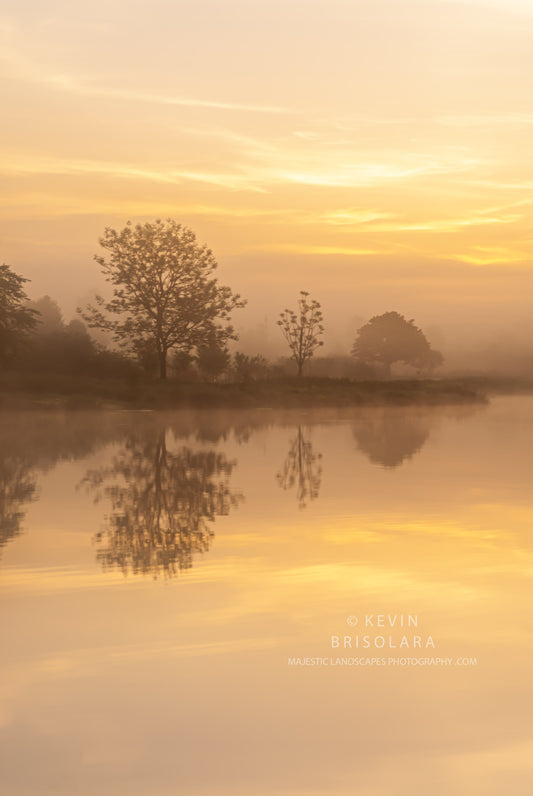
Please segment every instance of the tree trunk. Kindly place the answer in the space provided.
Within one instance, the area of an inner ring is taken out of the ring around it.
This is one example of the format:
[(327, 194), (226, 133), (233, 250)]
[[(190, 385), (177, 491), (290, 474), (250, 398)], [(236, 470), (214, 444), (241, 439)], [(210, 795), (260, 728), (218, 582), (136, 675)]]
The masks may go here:
[(161, 380), (166, 380), (167, 376), (167, 353), (165, 349), (161, 349), (158, 351), (159, 365), (159, 375)]
[(302, 375), (303, 362), (299, 361), (297, 362), (298, 370), (298, 377), (301, 377)]

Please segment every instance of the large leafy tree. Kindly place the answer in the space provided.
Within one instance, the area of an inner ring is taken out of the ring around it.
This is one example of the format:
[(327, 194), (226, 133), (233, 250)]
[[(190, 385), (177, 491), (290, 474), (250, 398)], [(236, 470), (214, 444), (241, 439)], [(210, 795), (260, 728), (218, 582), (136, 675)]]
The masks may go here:
[(280, 319), (277, 323), (284, 335), (291, 351), (291, 358), (295, 360), (298, 370), (298, 376), (302, 375), (303, 364), (313, 356), (316, 349), (324, 344), (319, 338), (324, 333), (323, 319), (320, 302), (313, 300), (309, 300), (309, 293), (301, 290), (297, 311), (286, 309), (280, 314)]
[(433, 350), (421, 329), (414, 324), (414, 320), (408, 320), (397, 312), (389, 312), (374, 317), (359, 329), (352, 350), (352, 354), (357, 360), (366, 364), (381, 367), (389, 377), (392, 365), (397, 362), (401, 362), (411, 365), (421, 372), (430, 372), (444, 361), (440, 352)]
[(95, 259), (101, 267), (107, 281), (113, 285), (113, 296), (109, 302), (97, 295), (96, 304), (81, 313), (89, 325), (112, 332), (115, 341), (134, 352), (145, 351), (152, 346), (157, 354), (160, 378), (167, 376), (167, 354), (172, 349), (188, 352), (215, 338), (221, 345), (229, 339), (235, 339), (234, 328), (229, 324), (231, 311), (246, 304), (238, 294), (233, 294), (229, 287), (220, 285), (213, 276), (217, 263), (210, 249), (198, 244), (194, 232), (189, 228), (169, 220), (133, 225), (129, 222), (121, 232), (107, 227), (99, 243), (108, 254), (108, 259), (96, 254)]
[(21, 345), (28, 334), (35, 328), (38, 313), (27, 306), (28, 299), (23, 286), (28, 280), (15, 273), (9, 265), (3, 264), (0, 267), (0, 363), (5, 363), (10, 359), (15, 358)]

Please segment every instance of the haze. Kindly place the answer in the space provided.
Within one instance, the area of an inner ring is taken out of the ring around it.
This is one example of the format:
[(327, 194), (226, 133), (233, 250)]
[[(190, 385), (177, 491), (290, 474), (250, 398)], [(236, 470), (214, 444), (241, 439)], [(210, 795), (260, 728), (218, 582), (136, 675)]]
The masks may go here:
[(395, 309), (436, 335), (435, 344), (526, 338), (533, 330), (531, 307), (533, 273), (531, 232), (533, 165), (529, 157), (533, 120), (533, 6), (524, 0), (401, 0), (271, 0), (267, 3), (145, 0), (76, 3), (3, 0), (0, 13), (2, 113), (0, 169), (3, 187), (0, 203), (1, 260), (31, 280), (27, 291), (33, 299), (47, 293), (60, 302), (66, 316), (102, 283), (94, 257), (104, 227), (169, 217), (192, 227), (218, 258), (220, 280), (249, 299), (248, 308), (235, 319), (250, 347), (256, 323), (272, 325), (281, 309), (293, 305), (301, 288), (322, 302), (331, 349), (348, 350), (359, 321)]

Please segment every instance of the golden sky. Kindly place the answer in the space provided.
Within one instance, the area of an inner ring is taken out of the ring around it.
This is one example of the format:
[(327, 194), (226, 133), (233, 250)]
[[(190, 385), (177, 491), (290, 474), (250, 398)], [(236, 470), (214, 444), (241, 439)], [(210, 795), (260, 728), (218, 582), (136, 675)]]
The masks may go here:
[(2, 0), (0, 7), (0, 83), (2, 91), (0, 229), (1, 259), (32, 280), (29, 291), (34, 296), (50, 293), (68, 307), (99, 284), (98, 267), (91, 261), (104, 227), (169, 216), (190, 226), (214, 251), (221, 265), (220, 278), (251, 299), (246, 317), (276, 314), (304, 287), (323, 302), (325, 310), (364, 317), (391, 309), (445, 327), (452, 311), (464, 330), (472, 322), (499, 315), (495, 330), (529, 322), (533, 277), (531, 219), (533, 100), (533, 0), (149, 0), (94, 0), (90, 3), (29, 0)]

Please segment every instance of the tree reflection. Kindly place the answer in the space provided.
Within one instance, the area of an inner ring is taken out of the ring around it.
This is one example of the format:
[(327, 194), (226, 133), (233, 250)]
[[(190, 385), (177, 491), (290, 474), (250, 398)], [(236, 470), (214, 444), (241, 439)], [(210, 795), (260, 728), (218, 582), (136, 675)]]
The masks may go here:
[(377, 408), (361, 411), (353, 425), (353, 432), (359, 449), (374, 463), (389, 468), (397, 467), (420, 451), (429, 437), (432, 418), (429, 413), (419, 408), (402, 408), (388, 407), (381, 409)]
[(0, 416), (0, 550), (23, 532), (27, 503), (39, 500), (39, 478), (60, 461), (73, 461), (88, 454), (98, 447), (115, 438), (121, 432), (110, 419), (99, 413), (60, 413), (27, 411), (23, 412), (5, 411)]
[(22, 529), (21, 525), (25, 515), (25, 505), (37, 498), (37, 485), (36, 478), (30, 466), (23, 460), (15, 455), (7, 455), (3, 452), (0, 459), (0, 552), (7, 543), (19, 535)]
[(307, 499), (312, 500), (318, 497), (322, 476), (321, 453), (314, 453), (311, 441), (305, 438), (303, 428), (299, 425), (296, 437), (290, 443), (289, 450), (282, 469), (277, 475), (277, 480), (281, 488), (287, 490), (296, 487), (296, 494), (299, 508), (304, 508), (307, 504)]
[(242, 495), (230, 492), (229, 481), (236, 462), (228, 460), (224, 454), (211, 450), (195, 451), (185, 446), (176, 451), (168, 450), (166, 430), (154, 430), (153, 434), (141, 439), (130, 435), (110, 467), (89, 472), (84, 480), (96, 494), (96, 502), (104, 495), (111, 500), (112, 512), (106, 519), (106, 526), (95, 536), (98, 547), (97, 558), (105, 568), (120, 568), (124, 574), (132, 573), (172, 576), (192, 566), (194, 556), (207, 551), (214, 535), (211, 525), (217, 516), (225, 515), (243, 499)]

